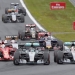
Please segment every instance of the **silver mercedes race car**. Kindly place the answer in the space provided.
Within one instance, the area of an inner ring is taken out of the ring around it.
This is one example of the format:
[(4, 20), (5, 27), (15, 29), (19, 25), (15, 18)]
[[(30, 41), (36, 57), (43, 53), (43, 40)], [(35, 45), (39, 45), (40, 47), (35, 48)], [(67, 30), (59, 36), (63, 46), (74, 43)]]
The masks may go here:
[(20, 65), (20, 61), (23, 60), (27, 61), (24, 63), (38, 63), (39, 60), (41, 62), (45, 65), (49, 65), (50, 63), (50, 54), (48, 50), (45, 50), (42, 46), (41, 48), (39, 43), (22, 43), (19, 45), (19, 49), (15, 51), (17, 52), (14, 53), (14, 57), (13, 64), (16, 65)]
[(63, 46), (63, 50), (59, 50), (59, 49), (54, 50), (54, 62), (58, 63), (57, 64), (70, 63), (75, 63), (75, 42), (65, 42)]
[(11, 2), (10, 7), (5, 8), (5, 14), (8, 14), (10, 9), (11, 11), (12, 9), (15, 10), (16, 13), (23, 14), (25, 17), (26, 15), (26, 11), (24, 7), (20, 7), (19, 4), (20, 3), (12, 3)]
[(7, 14), (3, 14), (2, 16), (2, 20), (4, 23), (17, 22), (24, 23), (25, 19), (24, 21), (24, 15), (16, 13), (15, 12), (14, 10), (9, 10), (9, 13)]

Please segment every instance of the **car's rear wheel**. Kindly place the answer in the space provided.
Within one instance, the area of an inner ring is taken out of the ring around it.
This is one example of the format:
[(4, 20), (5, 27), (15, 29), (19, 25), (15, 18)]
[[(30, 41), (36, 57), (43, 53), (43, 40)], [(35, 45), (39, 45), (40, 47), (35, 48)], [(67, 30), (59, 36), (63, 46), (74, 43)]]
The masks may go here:
[(22, 15), (20, 16), (21, 20), (21, 23), (24, 23), (25, 22), (24, 15)]
[(21, 35), (21, 39), (20, 37), (21, 40), (25, 40), (25, 32), (22, 32)]
[(5, 14), (8, 14), (8, 9), (10, 8), (5, 8)]
[(50, 56), (49, 51), (45, 51), (43, 55), (44, 57), (44, 65), (49, 65), (50, 63)]
[(26, 11), (24, 7), (19, 7), (19, 13), (22, 13), (25, 17), (26, 15)]
[(2, 21), (5, 23), (7, 23), (7, 17), (4, 13), (2, 16)]

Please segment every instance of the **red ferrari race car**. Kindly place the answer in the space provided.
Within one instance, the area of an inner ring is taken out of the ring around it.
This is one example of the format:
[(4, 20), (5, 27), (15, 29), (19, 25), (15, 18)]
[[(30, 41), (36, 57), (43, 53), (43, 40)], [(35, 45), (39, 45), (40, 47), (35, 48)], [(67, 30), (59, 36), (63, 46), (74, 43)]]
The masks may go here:
[[(9, 40), (1, 41), (0, 39), (0, 60), (13, 60), (14, 56), (14, 53), (17, 49), (18, 44), (16, 43), (12, 40), (11, 39), (11, 43), (6, 42)], [(5, 39), (10, 39), (6, 37)]]
[(38, 30), (35, 24), (26, 24), (25, 26), (25, 30), (24, 31), (22, 30), (23, 31), (18, 31), (18, 38), (22, 40), (29, 39), (36, 39), (38, 34)]
[[(0, 47), (0, 60), (13, 60), (14, 54), (14, 53), (16, 50), (16, 48), (13, 48), (12, 45), (8, 44), (4, 45), (6, 44), (1, 44)], [(4, 46), (6, 47), (3, 47)]]
[(51, 36), (51, 33), (49, 32), (44, 31), (40, 30), (38, 33), (38, 39), (42, 38), (40, 37), (45, 37), (47, 34), (47, 36)]

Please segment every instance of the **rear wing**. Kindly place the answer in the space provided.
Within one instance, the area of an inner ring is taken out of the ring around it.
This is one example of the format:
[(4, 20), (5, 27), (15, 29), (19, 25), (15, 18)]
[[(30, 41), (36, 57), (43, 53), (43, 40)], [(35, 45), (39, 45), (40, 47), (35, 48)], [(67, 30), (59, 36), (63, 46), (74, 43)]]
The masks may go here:
[(68, 46), (75, 45), (75, 42), (64, 42), (64, 46)]
[(13, 36), (7, 35), (9, 36), (5, 36), (5, 40), (18, 40), (18, 36)]
[(18, 3), (11, 3), (10, 5), (16, 6), (20, 4)]
[(34, 24), (27, 24), (24, 26), (29, 27), (36, 27), (36, 25)]
[(40, 43), (21, 43), (17, 46), (19, 46), (19, 48), (28, 47), (39, 47), (40, 45)]

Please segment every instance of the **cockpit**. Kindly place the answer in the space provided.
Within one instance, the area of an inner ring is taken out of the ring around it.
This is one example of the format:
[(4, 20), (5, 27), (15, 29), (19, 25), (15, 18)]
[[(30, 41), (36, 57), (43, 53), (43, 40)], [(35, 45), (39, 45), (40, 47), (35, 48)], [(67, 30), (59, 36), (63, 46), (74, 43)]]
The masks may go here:
[(35, 28), (31, 28), (31, 31), (35, 31)]
[(35, 49), (34, 48), (30, 48), (29, 51), (31, 52), (35, 52)]
[(31, 28), (30, 31), (32, 34), (35, 34), (35, 28)]

